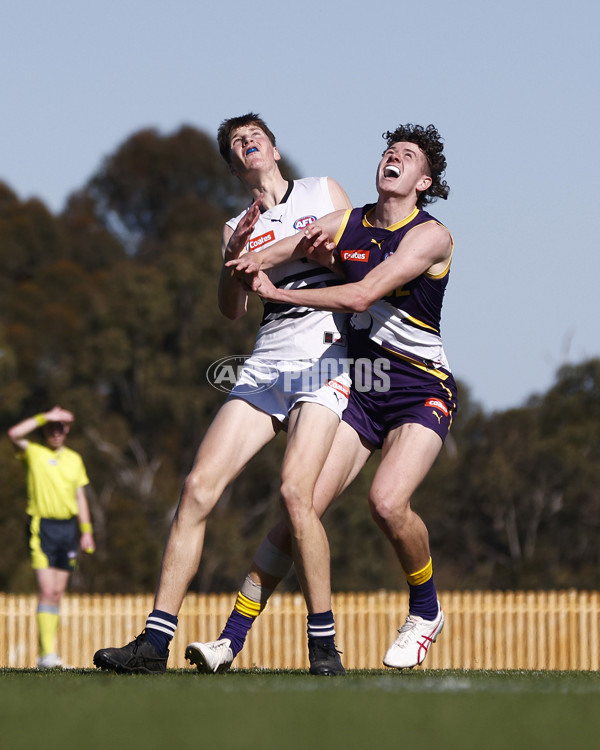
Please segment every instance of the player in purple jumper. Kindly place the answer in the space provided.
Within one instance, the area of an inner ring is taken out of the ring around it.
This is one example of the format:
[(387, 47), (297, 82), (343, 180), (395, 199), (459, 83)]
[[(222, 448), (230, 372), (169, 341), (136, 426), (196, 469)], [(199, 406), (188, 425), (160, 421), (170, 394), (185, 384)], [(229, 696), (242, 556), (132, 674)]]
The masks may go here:
[[(411, 507), (411, 497), (432, 466), (442, 446), (457, 407), (456, 386), (446, 358), (440, 334), (441, 309), (453, 251), (453, 241), (448, 229), (422, 208), (437, 198), (446, 198), (449, 188), (443, 177), (446, 167), (442, 141), (435, 126), (420, 127), (408, 124), (386, 133), (387, 146), (377, 168), (377, 202), (357, 209), (332, 212), (304, 231), (304, 239), (288, 238), (266, 250), (231, 263), (238, 274), (246, 274), (253, 289), (265, 300), (353, 314), (350, 327), (348, 357), (355, 362), (350, 399), (314, 493), (315, 508), (320, 512), (351, 483), (376, 449), (382, 449), (382, 458), (368, 495), (372, 516), (391, 542), (409, 584), (409, 616), (382, 660), (386, 666), (402, 669), (421, 664), (443, 627), (444, 617), (435, 588), (427, 527)], [(340, 269), (347, 283), (325, 289), (291, 290), (275, 287), (263, 271), (300, 251), (330, 267)], [(280, 526), (268, 535), (281, 552), (286, 550), (285, 529)]]

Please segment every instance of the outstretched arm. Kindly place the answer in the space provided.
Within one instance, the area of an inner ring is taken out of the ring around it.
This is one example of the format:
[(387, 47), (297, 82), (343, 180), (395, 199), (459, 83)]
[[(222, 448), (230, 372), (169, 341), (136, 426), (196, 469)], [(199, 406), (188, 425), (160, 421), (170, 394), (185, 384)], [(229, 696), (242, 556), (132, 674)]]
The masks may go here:
[(254, 271), (250, 287), (265, 300), (303, 306), (336, 312), (362, 312), (368, 309), (373, 303), (426, 272), (437, 273), (442, 272), (450, 260), (452, 249), (452, 239), (447, 229), (440, 224), (429, 223), (418, 226), (404, 238), (393, 255), (374, 268), (360, 281), (325, 288), (288, 290), (275, 287), (260, 269)]
[(74, 421), (74, 415), (70, 412), (57, 405), (50, 410), (25, 419), (12, 427), (8, 431), (8, 436), (13, 443), (21, 450), (26, 450), (28, 443), (27, 436), (36, 429), (42, 426), (48, 422), (62, 422), (70, 424)]

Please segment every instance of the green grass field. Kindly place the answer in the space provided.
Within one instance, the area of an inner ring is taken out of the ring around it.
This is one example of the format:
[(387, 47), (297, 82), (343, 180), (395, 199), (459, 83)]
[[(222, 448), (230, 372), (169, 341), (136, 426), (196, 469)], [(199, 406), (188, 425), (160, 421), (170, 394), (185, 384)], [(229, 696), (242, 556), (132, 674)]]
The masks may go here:
[(442, 750), (552, 749), (596, 748), (600, 735), (600, 674), (587, 672), (503, 672), (419, 671), (400, 673), (387, 671), (351, 672), (344, 678), (317, 678), (302, 672), (235, 671), (221, 675), (201, 675), (191, 670), (172, 670), (161, 676), (123, 676), (89, 670), (67, 670), (59, 673), (0, 669), (0, 747), (4, 750), (36, 749), (53, 750), (120, 750), (127, 747), (136, 750), (186, 750), (193, 747), (214, 750), (296, 750), (418, 748)]

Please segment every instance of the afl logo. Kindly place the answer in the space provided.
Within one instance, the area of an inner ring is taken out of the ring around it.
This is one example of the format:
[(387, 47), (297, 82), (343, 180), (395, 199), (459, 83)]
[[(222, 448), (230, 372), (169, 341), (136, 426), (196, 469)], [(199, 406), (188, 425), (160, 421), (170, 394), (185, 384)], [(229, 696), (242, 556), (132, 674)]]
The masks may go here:
[(230, 393), (237, 384), (237, 393), (258, 393), (269, 389), (275, 384), (277, 377), (277, 369), (267, 362), (255, 362), (242, 383), (238, 382), (246, 361), (249, 357), (245, 355), (232, 355), (211, 363), (206, 373), (206, 377), (211, 386), (224, 393)]
[(294, 222), (293, 226), (296, 231), (300, 230), (315, 222), (317, 218), (314, 216), (305, 216), (299, 219)]

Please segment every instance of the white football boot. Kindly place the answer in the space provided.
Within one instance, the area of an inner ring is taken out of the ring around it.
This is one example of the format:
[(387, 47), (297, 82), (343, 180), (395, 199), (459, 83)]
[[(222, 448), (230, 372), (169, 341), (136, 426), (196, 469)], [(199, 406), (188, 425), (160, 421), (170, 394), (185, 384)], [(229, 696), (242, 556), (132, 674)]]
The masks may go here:
[(57, 669), (61, 669), (63, 666), (62, 661), (58, 655), (54, 653), (50, 653), (43, 656), (38, 659), (37, 664), (37, 670)]
[(438, 603), (438, 616), (433, 620), (426, 620), (421, 617), (409, 614), (404, 624), (399, 630), (399, 635), (384, 656), (383, 664), (388, 667), (400, 669), (411, 668), (422, 663), (427, 655), (430, 647), (444, 627), (444, 615)]
[(194, 642), (188, 645), (185, 652), (185, 658), (197, 667), (198, 671), (202, 673), (214, 673), (228, 670), (233, 661), (233, 653), (230, 647), (231, 643), (230, 639), (225, 638), (217, 641), (204, 643), (200, 642)]

